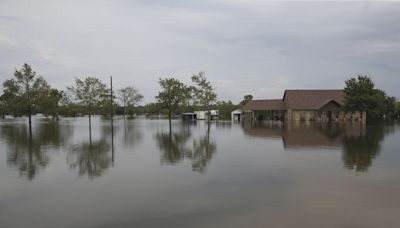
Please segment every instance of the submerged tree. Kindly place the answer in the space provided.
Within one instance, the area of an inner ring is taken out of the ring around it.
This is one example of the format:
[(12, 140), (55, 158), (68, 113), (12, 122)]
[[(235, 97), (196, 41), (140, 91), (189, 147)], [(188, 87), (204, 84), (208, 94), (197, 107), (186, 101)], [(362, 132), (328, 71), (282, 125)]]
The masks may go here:
[(400, 119), (400, 101), (397, 101), (395, 107), (396, 105), (395, 110), (395, 114), (396, 118)]
[(394, 106), (395, 99), (391, 97), (386, 96), (385, 92), (381, 90), (375, 88), (373, 81), (368, 76), (358, 75), (358, 78), (352, 78), (346, 81), (346, 86), (344, 89), (345, 95), (345, 99), (343, 107), (346, 111), (354, 112), (356, 111), (367, 112), (368, 116), (374, 118), (380, 117), (384, 115), (394, 115)]
[(156, 97), (157, 101), (161, 106), (163, 108), (167, 110), (168, 117), (169, 121), (169, 127), (171, 133), (171, 124), (172, 114), (178, 109), (180, 105), (183, 105), (187, 97), (186, 98), (187, 87), (183, 83), (178, 80), (174, 78), (168, 78), (166, 79), (159, 79), (159, 83), (162, 89)]
[(135, 88), (133, 86), (129, 86), (123, 88), (118, 91), (118, 98), (120, 102), (123, 107), (123, 112), (124, 120), (127, 112), (128, 112), (131, 117), (133, 116), (133, 110), (134, 106), (138, 104), (143, 98), (143, 95), (139, 93), (139, 91)]
[(7, 80), (3, 83), (4, 91), (4, 98), (6, 103), (11, 104), (11, 108), (14, 109), (13, 111), (19, 114), (21, 110), (28, 115), (29, 123), (29, 129), (31, 132), (31, 117), (35, 109), (37, 109), (42, 99), (50, 93), (50, 87), (46, 80), (41, 77), (36, 77), (36, 72), (32, 70), (31, 66), (26, 63), (20, 69), (15, 70), (14, 75), (15, 78)]
[(56, 119), (58, 120), (59, 118), (59, 113), (60, 103), (64, 96), (64, 92), (56, 89), (50, 89), (50, 91), (46, 94), (44, 94), (39, 102), (39, 106), (40, 112), (46, 116), (51, 116)]
[(109, 98), (108, 94), (108, 90), (106, 84), (99, 79), (94, 77), (87, 77), (84, 81), (76, 78), (75, 82), (75, 86), (69, 87), (69, 91), (71, 91), (74, 96), (76, 101), (83, 107), (85, 112), (88, 116), (89, 120), (89, 127), (91, 127), (91, 116), (95, 114), (96, 110), (98, 110), (101, 105), (105, 103), (105, 101)]
[[(192, 76), (192, 80), (196, 85), (194, 88), (194, 97), (197, 103), (207, 109), (208, 115), (210, 115), (211, 107), (211, 105), (215, 103), (217, 100), (217, 96), (211, 84), (207, 79), (204, 72), (199, 72), (198, 76), (197, 74)], [(208, 123), (210, 120), (210, 118), (208, 118)]]

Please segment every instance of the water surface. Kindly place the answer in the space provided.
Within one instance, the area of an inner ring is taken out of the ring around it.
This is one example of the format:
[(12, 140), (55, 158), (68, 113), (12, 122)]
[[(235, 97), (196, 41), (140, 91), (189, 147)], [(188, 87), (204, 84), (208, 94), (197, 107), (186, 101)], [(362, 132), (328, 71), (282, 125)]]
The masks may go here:
[(203, 121), (186, 123), (174, 120), (172, 134), (168, 129), (168, 121), (139, 119), (131, 120), (115, 119), (113, 128), (107, 120), (95, 119), (90, 136), (86, 118), (62, 119), (58, 122), (47, 119), (35, 118), (31, 137), (25, 119), (6, 120), (0, 121), (0, 227), (36, 227), (40, 228), (69, 227), (235, 227), (400, 227), (400, 151), (400, 127), (395, 124), (376, 124), (371, 126), (304, 123), (285, 124), (268, 122), (260, 124), (222, 122), (212, 123), (209, 128)]

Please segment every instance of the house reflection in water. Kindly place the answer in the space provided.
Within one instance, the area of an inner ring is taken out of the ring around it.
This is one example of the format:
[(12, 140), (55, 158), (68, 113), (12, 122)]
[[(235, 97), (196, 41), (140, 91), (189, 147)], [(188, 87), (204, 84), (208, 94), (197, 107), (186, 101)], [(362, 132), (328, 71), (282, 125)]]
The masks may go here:
[(241, 124), (246, 135), (257, 137), (264, 137), (281, 139), (285, 150), (311, 149), (326, 148), (340, 150), (342, 151), (342, 159), (345, 167), (349, 169), (353, 169), (360, 172), (365, 171), (372, 165), (372, 160), (380, 153), (380, 146), (385, 134), (384, 127), (368, 127), (360, 123), (327, 124), (311, 122), (291, 122), (287, 123), (270, 121), (268, 122), (252, 124), (249, 122)]

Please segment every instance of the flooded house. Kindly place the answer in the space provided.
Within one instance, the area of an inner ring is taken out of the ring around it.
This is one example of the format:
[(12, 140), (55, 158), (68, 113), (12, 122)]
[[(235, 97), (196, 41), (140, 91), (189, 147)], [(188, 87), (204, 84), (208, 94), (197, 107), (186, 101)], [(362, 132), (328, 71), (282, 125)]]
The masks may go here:
[(282, 120), (309, 121), (332, 122), (350, 121), (357, 122), (366, 122), (366, 112), (361, 112), (347, 113), (342, 110), (345, 95), (343, 90), (285, 90), (284, 94), (282, 99), (250, 100), (243, 108), (243, 118), (248, 119), (261, 121), (266, 120)]

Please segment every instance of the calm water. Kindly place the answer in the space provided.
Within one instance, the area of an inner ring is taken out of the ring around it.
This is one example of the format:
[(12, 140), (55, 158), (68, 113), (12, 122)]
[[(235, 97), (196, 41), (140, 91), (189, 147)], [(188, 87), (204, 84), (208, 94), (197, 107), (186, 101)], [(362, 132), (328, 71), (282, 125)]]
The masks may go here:
[(32, 139), (30, 139), (25, 119), (0, 121), (0, 227), (38, 227), (42, 228), (67, 227), (304, 227), (396, 227), (400, 227), (400, 126), (395, 124), (364, 127), (347, 125), (291, 124), (287, 126), (269, 123), (254, 126), (225, 122), (213, 123), (209, 129), (203, 122), (185, 124), (179, 121), (173, 122), (173, 134), (168, 134), (168, 121), (137, 119), (128, 121), (116, 120), (112, 129), (109, 121), (95, 119), (90, 141), (87, 119), (63, 119), (58, 122), (35, 118)]

